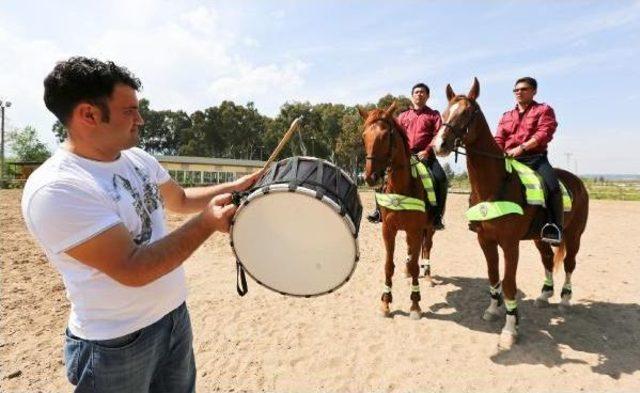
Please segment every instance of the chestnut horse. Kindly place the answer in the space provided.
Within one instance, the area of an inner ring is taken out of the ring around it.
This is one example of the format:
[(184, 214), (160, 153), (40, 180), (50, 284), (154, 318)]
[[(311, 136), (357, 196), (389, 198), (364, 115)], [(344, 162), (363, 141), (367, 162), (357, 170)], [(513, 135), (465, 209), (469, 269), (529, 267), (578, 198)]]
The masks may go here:
[[(425, 190), (420, 179), (411, 177), (410, 151), (406, 137), (393, 117), (395, 103), (385, 110), (375, 109), (368, 112), (358, 107), (364, 122), (363, 138), (366, 155), (365, 180), (370, 187), (376, 185), (386, 175), (387, 180), (384, 186), (384, 192), (425, 200)], [(392, 301), (391, 287), (394, 268), (394, 260), (395, 239), (398, 231), (405, 231), (408, 250), (408, 259), (405, 266), (406, 272), (412, 278), (410, 315), (411, 319), (420, 319), (421, 315), (418, 259), (421, 251), (423, 259), (429, 260), (434, 232), (433, 215), (428, 211), (403, 210), (397, 211), (380, 206), (382, 218), (382, 233), (386, 251), (385, 270), (385, 285), (381, 300), (383, 316), (390, 316), (389, 305)], [(430, 269), (428, 265), (424, 276), (431, 282)]]
[[(456, 95), (449, 84), (445, 90), (449, 104), (443, 115), (444, 122), (433, 142), (436, 155), (447, 156), (459, 146), (465, 147), (467, 158), (467, 167), (471, 189), (470, 204), (475, 205), (484, 201), (502, 200), (514, 202), (523, 207), (524, 215), (511, 214), (486, 221), (479, 221), (475, 227), (479, 244), (486, 258), (490, 286), (491, 302), (483, 317), (486, 321), (498, 317), (503, 294), (507, 311), (506, 320), (500, 338), (500, 347), (509, 348), (516, 342), (519, 321), (516, 298), (516, 273), (518, 262), (520, 240), (533, 240), (540, 253), (546, 274), (541, 295), (536, 300), (536, 306), (548, 305), (548, 300), (553, 294), (553, 269), (564, 261), (565, 279), (561, 295), (560, 308), (568, 307), (571, 299), (571, 275), (576, 265), (576, 255), (579, 249), (581, 236), (585, 229), (588, 215), (588, 195), (583, 183), (578, 177), (564, 170), (555, 169), (557, 176), (564, 184), (573, 198), (571, 211), (565, 213), (563, 241), (554, 253), (550, 245), (541, 241), (539, 233), (546, 216), (543, 208), (526, 204), (523, 190), (517, 175), (508, 175), (505, 166), (504, 154), (495, 141), (484, 116), (476, 100), (480, 90), (478, 80), (474, 79), (473, 85), (467, 96)], [(500, 284), (498, 245), (502, 249), (504, 257), (504, 278)]]

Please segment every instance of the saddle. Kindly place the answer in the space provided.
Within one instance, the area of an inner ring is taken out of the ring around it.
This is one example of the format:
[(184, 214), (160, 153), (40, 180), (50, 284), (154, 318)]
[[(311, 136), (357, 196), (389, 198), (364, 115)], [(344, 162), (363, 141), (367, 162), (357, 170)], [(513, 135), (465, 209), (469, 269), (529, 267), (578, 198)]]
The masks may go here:
[[(505, 158), (506, 172), (511, 173), (515, 172), (524, 189), (525, 200), (527, 204), (539, 206), (546, 208), (546, 191), (544, 184), (540, 175), (528, 166), (512, 158)], [(466, 218), (470, 221), (480, 221), (489, 220), (509, 214), (524, 214), (522, 207), (515, 202), (507, 201), (485, 201), (471, 207), (465, 214)], [(560, 185), (563, 197), (563, 208), (565, 212), (571, 211), (572, 205), (572, 198), (565, 185), (560, 180)]]
[(420, 179), (425, 191), (425, 199), (423, 200), (398, 194), (384, 193), (375, 193), (375, 197), (378, 205), (389, 209), (398, 211), (405, 210), (412, 210), (425, 212), (428, 206), (437, 206), (434, 185), (435, 181), (429, 169), (416, 157), (412, 155), (410, 158), (411, 172), (411, 177)]
[[(528, 166), (512, 158), (506, 158), (505, 161), (506, 169), (508, 173), (516, 172), (520, 181), (525, 189), (525, 199), (528, 205), (537, 205), (546, 208), (547, 192), (541, 177), (540, 175)], [(563, 197), (563, 208), (565, 212), (571, 211), (572, 205), (572, 198), (564, 184), (563, 184), (561, 180), (559, 181)]]

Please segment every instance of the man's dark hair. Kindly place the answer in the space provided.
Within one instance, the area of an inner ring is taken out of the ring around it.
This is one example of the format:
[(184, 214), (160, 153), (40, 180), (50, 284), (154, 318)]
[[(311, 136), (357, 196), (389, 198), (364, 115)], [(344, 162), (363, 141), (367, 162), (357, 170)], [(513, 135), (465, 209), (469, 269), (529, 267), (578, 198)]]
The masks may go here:
[(107, 103), (112, 94), (116, 84), (122, 83), (138, 91), (142, 86), (140, 80), (125, 68), (118, 66), (111, 61), (105, 62), (84, 57), (73, 57), (58, 63), (44, 81), (44, 101), (47, 108), (59, 119), (62, 124), (67, 125), (73, 111), (77, 104), (85, 102), (98, 106), (102, 113), (102, 121), (108, 122), (110, 117), (109, 109)]
[(514, 86), (518, 84), (519, 83), (523, 82), (529, 85), (533, 90), (537, 90), (537, 82), (534, 78), (530, 77), (522, 77), (517, 80)]
[(425, 89), (427, 94), (430, 94), (430, 90), (428, 86), (424, 83), (421, 82), (414, 85), (411, 90), (411, 94), (413, 94), (414, 90), (417, 88), (421, 88)]

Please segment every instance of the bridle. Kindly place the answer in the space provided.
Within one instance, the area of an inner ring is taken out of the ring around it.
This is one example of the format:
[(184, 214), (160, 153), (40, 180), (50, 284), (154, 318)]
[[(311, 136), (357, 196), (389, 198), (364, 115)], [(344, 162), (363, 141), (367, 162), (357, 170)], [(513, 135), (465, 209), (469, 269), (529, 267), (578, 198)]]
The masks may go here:
[[(365, 156), (365, 159), (373, 162), (374, 164), (376, 161), (380, 162), (384, 162), (386, 159), (386, 164), (382, 171), (387, 172), (392, 172), (394, 168), (391, 161), (393, 156), (394, 142), (395, 135), (397, 131), (395, 124), (391, 121), (384, 118), (380, 118), (370, 124), (378, 122), (383, 122), (388, 125), (389, 133), (389, 147), (386, 156), (382, 158), (374, 156)], [(385, 173), (379, 173), (378, 175), (382, 176)]]
[[(469, 127), (475, 119), (478, 113), (481, 113), (480, 108), (475, 101), (469, 99), (469, 102), (474, 106), (474, 110), (465, 125), (461, 127), (457, 127), (449, 123), (443, 122), (442, 126), (449, 128), (453, 133), (455, 137), (454, 142), (454, 150), (455, 156), (454, 162), (458, 162), (458, 155), (463, 155), (467, 156), (471, 153), (502, 160), (506, 157), (504, 154), (501, 155), (489, 153), (470, 147), (465, 146), (462, 137), (469, 132)], [(466, 152), (462, 152), (457, 149), (464, 148)]]

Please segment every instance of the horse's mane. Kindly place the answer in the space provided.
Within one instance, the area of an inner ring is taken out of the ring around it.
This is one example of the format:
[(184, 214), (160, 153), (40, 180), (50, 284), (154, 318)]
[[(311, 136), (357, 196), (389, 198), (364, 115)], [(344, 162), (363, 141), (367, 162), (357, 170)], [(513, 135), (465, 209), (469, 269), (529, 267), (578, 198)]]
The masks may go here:
[(405, 148), (405, 150), (408, 154), (410, 152), (408, 138), (403, 127), (399, 124), (396, 118), (392, 116), (390, 118), (385, 116), (385, 111), (377, 108), (370, 111), (364, 124), (365, 128), (379, 121), (385, 122), (390, 121), (397, 131), (400, 136)]

